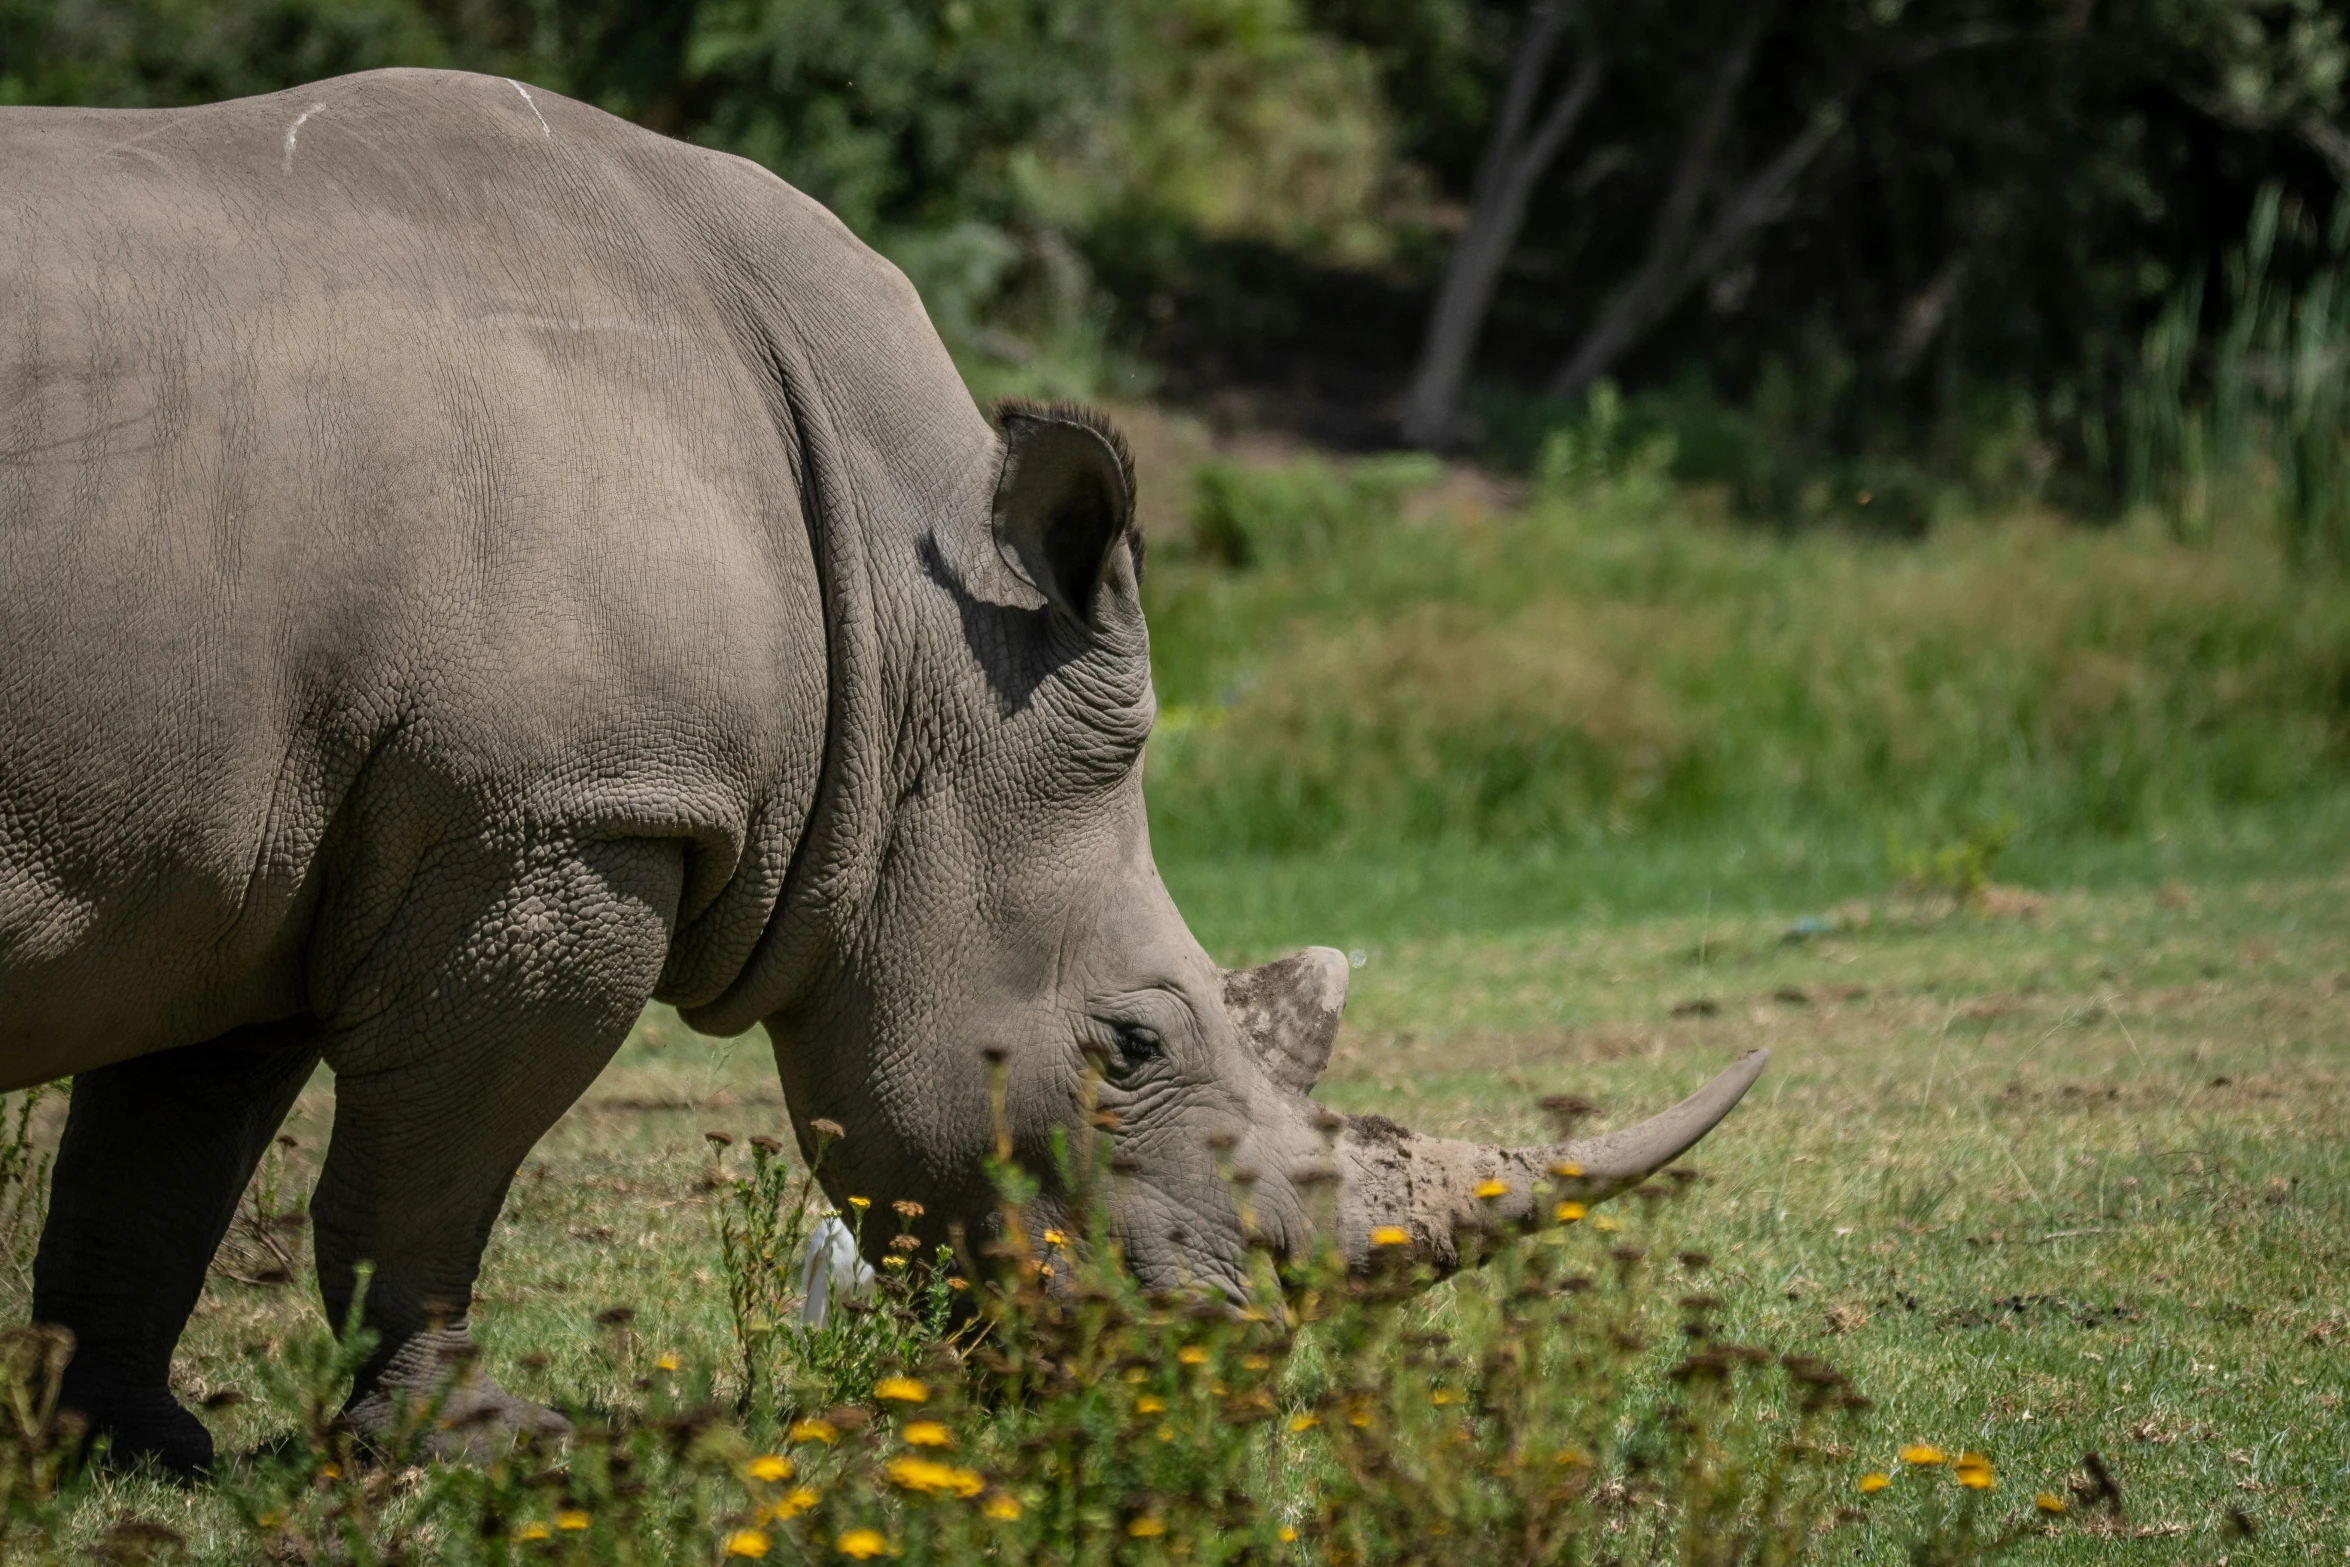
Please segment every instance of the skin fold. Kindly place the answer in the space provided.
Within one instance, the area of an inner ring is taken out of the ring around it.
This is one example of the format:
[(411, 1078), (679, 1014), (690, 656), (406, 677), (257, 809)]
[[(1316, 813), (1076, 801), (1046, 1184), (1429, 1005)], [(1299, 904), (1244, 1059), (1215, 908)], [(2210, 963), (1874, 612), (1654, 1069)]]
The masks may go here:
[(1761, 1064), (1743, 1062), (1678, 1111), (1586, 1146), (1513, 1152), (1425, 1139), (1364, 1117), (1326, 1144), (1308, 1095), (1337, 1027), (1346, 967), (1325, 948), (1252, 971), (1220, 971), (1189, 933), (1151, 863), (1139, 764), (1153, 714), (1130, 459), (1114, 430), (1080, 408), (973, 405), (905, 279), (815, 204), (761, 170), (502, 78), (387, 70), (194, 110), (0, 109), (0, 782), (0, 1083), (76, 1077), (33, 1308), (77, 1335), (65, 1395), (128, 1458), (199, 1472), (212, 1441), (167, 1391), (170, 1356), (239, 1195), (293, 1097), (321, 1060), (335, 1072), (336, 1124), (311, 1211), (326, 1309), (342, 1322), (363, 1262), (378, 1349), (352, 1395), (363, 1428), (461, 1369), (448, 1440), (563, 1427), (471, 1366), (465, 1316), (486, 1238), (521, 1159), (604, 1067), (649, 999), (723, 1035), (765, 1023), (803, 1149), (818, 1117), (849, 1129), (824, 1168), (833, 1195), (917, 1199), (935, 1236), (988, 1221), (988, 1052), (1004, 1059), (1015, 1142), (1032, 1163), (1082, 1112), (1090, 1059), (1119, 1125), (1118, 1233), (1148, 1282), (1235, 1286), (1248, 1239), (1219, 1164), (1254, 1172), (1254, 1223), (1282, 1245), (1308, 1239), (1311, 1183), (1336, 1174), (1341, 1239), (1357, 1256), (1389, 1224), (1442, 1264), (1479, 1179), (1531, 1182), (1567, 1159), (1597, 1196), (1665, 1164), (1727, 1112)]

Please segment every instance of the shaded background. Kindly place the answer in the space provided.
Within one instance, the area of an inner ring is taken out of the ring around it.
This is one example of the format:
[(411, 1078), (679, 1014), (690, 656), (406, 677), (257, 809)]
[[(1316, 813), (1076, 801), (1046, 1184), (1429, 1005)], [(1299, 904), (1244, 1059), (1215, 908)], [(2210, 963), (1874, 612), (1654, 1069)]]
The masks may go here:
[[(403, 0), (8, 0), (0, 6), (0, 100), (168, 105), (257, 92), (384, 63), (494, 70), (584, 98), (663, 132), (750, 155), (817, 197), (912, 272), (976, 381), (1247, 401), (1247, 413), (1357, 445), (1393, 440), (1437, 283), (1480, 206), (1480, 172), (1526, 174), (1522, 224), (1508, 237), (1456, 427), (1414, 433), (1524, 464), (1539, 429), (1597, 373), (1613, 375), (1690, 433), (1684, 465), (1722, 468), (1748, 425), (1797, 450), (1768, 460), (1803, 467), (1872, 458), (1982, 490), (2056, 489), (2081, 506), (2126, 493), (2123, 428), (2149, 325), (2241, 239), (2263, 187), (2283, 193), (2289, 269), (2320, 259), (2350, 141), (2341, 128), (2342, 8), (2308, 0), (1943, 0), (1604, 7), (1452, 0)], [(1543, 158), (1493, 157), (1514, 69), (1531, 69), (1525, 139), (1581, 84), (1586, 102)], [(1800, 508), (1799, 478), (1743, 474), (1762, 510)], [(1576, 355), (1608, 324), (1627, 327), (1613, 351), (1576, 371)]]
[(761, 162), (824, 201), (912, 276), (976, 394), (1082, 395), (1116, 403), (1143, 452), (1162, 726), (1151, 757), (1155, 823), (1174, 859), (1451, 845), (1600, 847), (1630, 837), (1770, 839), (1781, 878), (1830, 859), (1856, 876), (2086, 842), (2137, 839), (2335, 800), (2350, 752), (2350, 618), (2338, 571), (2350, 537), (2344, 7), (2315, 0), (1896, 0), (1604, 6), (1556, 0), (233, 0), (0, 0), (0, 100), (148, 105), (194, 103), (390, 62), (494, 70)]

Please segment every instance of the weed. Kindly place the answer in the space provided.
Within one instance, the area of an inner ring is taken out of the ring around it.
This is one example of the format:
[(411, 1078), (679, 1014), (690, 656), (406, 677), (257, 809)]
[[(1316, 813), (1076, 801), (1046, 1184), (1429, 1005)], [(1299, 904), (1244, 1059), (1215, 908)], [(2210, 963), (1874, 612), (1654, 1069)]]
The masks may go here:
[[(796, 1178), (777, 1140), (759, 1135), (750, 1139), (751, 1171), (731, 1178), (718, 1219), (719, 1242), (742, 1381), (737, 1410), (779, 1420), (817, 1411), (860, 1396), (888, 1364), (911, 1357), (920, 1346), (948, 1340), (954, 1292), (963, 1285), (944, 1252), (917, 1267), (919, 1246), (910, 1230), (922, 1209), (906, 1199), (894, 1205), (898, 1225), (875, 1281), (875, 1301), (862, 1301), (835, 1287), (821, 1323), (802, 1322), (798, 1312), (809, 1268), (830, 1266), (828, 1260), (807, 1256), (813, 1226), (832, 1216), (816, 1206), (818, 1176), (826, 1151), (845, 1134), (835, 1122), (815, 1122), (816, 1156)], [(867, 1199), (852, 1197), (843, 1221), (860, 1251), (871, 1209)], [(731, 1141), (722, 1134), (705, 1134), (723, 1156)]]
[(1945, 897), (1958, 906), (1979, 904), (1990, 885), (1993, 866), (2014, 837), (2017, 825), (2012, 816), (1995, 821), (1974, 823), (1958, 838), (1931, 849), (1906, 845), (1897, 829), (1888, 836), (1887, 860), (1899, 889), (1914, 898)]
[(7, 1555), (11, 1537), (22, 1531), (40, 1538), (57, 1522), (60, 1484), (83, 1433), (76, 1419), (60, 1415), (57, 1405), (62, 1376), (72, 1354), (73, 1337), (59, 1328), (36, 1325), (0, 1333), (0, 1555)]
[[(29, 1295), (32, 1251), (46, 1217), (52, 1154), (38, 1144), (31, 1127), (36, 1108), (56, 1089), (54, 1084), (36, 1086), (18, 1095), (0, 1096), (0, 1266), (7, 1268), (10, 1284), (19, 1296)], [(8, 1099), (15, 1100), (11, 1115)]]
[[(810, 1221), (811, 1203), (825, 1150), (839, 1134), (835, 1123), (822, 1122), (817, 1129), (817, 1155), (795, 1183), (777, 1140), (760, 1136), (751, 1142), (752, 1168), (748, 1175), (728, 1174), (717, 1224), (735, 1343), (740, 1355), (744, 1408), (749, 1408), (772, 1381), (768, 1375), (777, 1338), (788, 1333), (797, 1296), (794, 1280)], [(726, 1133), (704, 1133), (721, 1159), (734, 1140)]]
[[(2206, 544), (2237, 519), (2273, 516), (2281, 540), (2296, 561), (2350, 562), (2350, 443), (2343, 435), (2350, 392), (2350, 201), (2340, 202), (2324, 231), (2297, 204), (2287, 211), (2280, 187), (2271, 183), (2256, 198), (2243, 241), (2225, 258), (2216, 332), (2205, 333), (2206, 283), (2200, 275), (2182, 285), (2144, 334), (2139, 375), (2124, 397), (2125, 462), (2131, 500), (2158, 509), (2181, 538)], [(2297, 285), (2279, 274), (2297, 260), (2306, 274)]]

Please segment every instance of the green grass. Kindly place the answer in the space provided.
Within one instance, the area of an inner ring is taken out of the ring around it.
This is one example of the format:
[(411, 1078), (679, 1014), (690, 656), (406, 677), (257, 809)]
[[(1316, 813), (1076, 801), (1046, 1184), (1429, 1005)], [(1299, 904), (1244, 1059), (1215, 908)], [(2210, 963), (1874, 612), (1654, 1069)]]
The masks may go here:
[(1180, 858), (1437, 844), (1520, 848), (1630, 837), (1814, 838), (1829, 830), (1940, 839), (2004, 821), (2036, 840), (2145, 837), (2304, 802), (2350, 781), (2350, 590), (2337, 575), (2289, 566), (2265, 530), (2190, 548), (2150, 528), (2084, 529), (2041, 517), (1954, 523), (1911, 545), (1820, 531), (1786, 538), (1715, 521), (1704, 499), (1637, 474), (1545, 492), (1517, 511), (1449, 504), (1394, 465), (1341, 469), (1301, 463), (1254, 474), (1225, 465), (1202, 491), (1195, 536), (1170, 540), (1147, 581), (1161, 719), (1150, 756), (1155, 833)]
[[(1176, 878), (1195, 908), (1239, 910), (1247, 942), (1277, 946), (1320, 893), (1327, 932), (1365, 931), (1346, 1032), (1321, 1096), (1346, 1110), (1378, 1109), (1427, 1131), (1525, 1141), (1544, 1135), (1537, 1099), (1572, 1090), (1628, 1117), (1661, 1107), (1742, 1049), (1770, 1046), (1771, 1073), (1694, 1161), (1711, 1175), (1693, 1238), (1735, 1269), (1734, 1334), (1828, 1354), (1880, 1403), (1882, 1436), (1989, 1450), (2015, 1485), (2055, 1488), (2092, 1447), (2110, 1459), (2128, 1498), (2129, 1556), (2102, 1533), (2045, 1548), (2049, 1561), (2337, 1560), (2350, 1545), (2350, 1308), (2350, 854), (2338, 834), (2245, 873), (2176, 882), (2154, 844), (2081, 884), (1994, 895), (1997, 916), (1880, 896), (1843, 905), (1829, 934), (1786, 940), (1801, 902), (1771, 910), (1751, 889), (1704, 912), (1692, 877), (1675, 912), (1570, 912), (1443, 935), (1414, 906), (1365, 908), (1361, 866), (1317, 886), (1299, 866), (1280, 871), (1289, 905), (1268, 921), (1247, 867), (1196, 867)], [(1523, 869), (1501, 896), (1519, 910), (1543, 872)], [(2262, 1526), (2256, 1541), (2235, 1540), (2231, 1507)]]
[[(1484, 877), (1422, 860), (1176, 865), (1171, 876), (1212, 950), (1232, 961), (1313, 937), (1355, 942), (1365, 956), (1322, 1098), (1438, 1132), (1526, 1140), (1543, 1136), (1540, 1096), (1572, 1090), (1624, 1119), (1656, 1109), (1753, 1044), (1774, 1050), (1770, 1075), (1694, 1161), (1711, 1178), (1680, 1212), (1678, 1242), (1711, 1251), (1732, 1337), (1827, 1355), (1879, 1404), (1860, 1464), (1889, 1464), (1902, 1440), (1989, 1451), (2010, 1504), (2063, 1486), (2090, 1448), (2108, 1458), (2127, 1498), (2121, 1521), (2079, 1516), (2027, 1558), (2055, 1562), (2337, 1561), (2350, 1537), (2350, 1306), (2350, 838), (2314, 829), (2297, 843), (2273, 823), (2270, 852), (2239, 859), (2245, 839), (2119, 848), (2025, 894), (2004, 881), (1984, 913), (1872, 891), (1831, 904), (1769, 897), (1767, 876), (1693, 874), (1607, 906), (1538, 890), (1578, 883), (1572, 859)], [(777, 1131), (783, 1108), (760, 1041), (703, 1041), (657, 1012), (524, 1168), (490, 1251), (475, 1319), (496, 1374), (520, 1391), (565, 1404), (636, 1408), (635, 1377), (662, 1350), (723, 1366), (732, 1359), (705, 1130)], [(256, 1386), (251, 1365), (318, 1326), (308, 1286), (249, 1287), (216, 1271), (178, 1360), (182, 1395)], [(214, 1498), (114, 1478), (96, 1482), (73, 1513), (81, 1538), (126, 1515), (159, 1520), (228, 1556), (237, 1536)], [(296, 1107), (286, 1177), (305, 1185), (326, 1133), (332, 1086), (322, 1079)], [(214, 1418), (226, 1450), (255, 1447), (287, 1430), (291, 1411), (257, 1400)], [(1857, 1526), (1834, 1537), (1859, 1561), (1890, 1547)], [(592, 1325), (613, 1304), (640, 1312), (625, 1341)], [(1785, 939), (1804, 913), (1830, 926), (1808, 939)], [(2261, 1530), (2238, 1539), (2231, 1508)]]
[[(2103, 1453), (2123, 1486), (2123, 1515), (2075, 1513), (2027, 1556), (2051, 1562), (2350, 1562), (2350, 746), (2350, 590), (2243, 542), (2191, 549), (2147, 531), (2078, 532), (2039, 519), (1948, 528), (1918, 546), (1740, 532), (1638, 471), (1575, 484), (1512, 514), (1414, 500), (1425, 472), (1398, 465), (1215, 471), (1198, 539), (1163, 539), (1149, 576), (1163, 722), (1149, 761), (1155, 831), (1167, 880), (1204, 943), (1228, 964), (1324, 942), (1360, 955), (1347, 1022), (1320, 1097), (1444, 1134), (1539, 1139), (1539, 1098), (1571, 1090), (1625, 1119), (1661, 1108), (1753, 1044), (1774, 1050), (1771, 1073), (1696, 1160), (1711, 1179), (1674, 1211), (1675, 1244), (1711, 1252), (1731, 1336), (1831, 1358), (1878, 1404), (1847, 1467), (1889, 1466), (1905, 1440), (1990, 1452), (2011, 1514)], [(656, 1008), (599, 1082), (524, 1164), (492, 1242), (473, 1318), (493, 1372), (519, 1393), (590, 1412), (640, 1412), (652, 1361), (736, 1365), (717, 1219), (728, 1189), (703, 1132), (780, 1133), (785, 1111), (763, 1040), (707, 1041)], [(226, 1452), (282, 1448), (297, 1415), (270, 1374), (320, 1330), (304, 1252), (297, 1284), (258, 1284), (279, 1261), (253, 1232), (233, 1233), (180, 1350), (180, 1395), (252, 1394), (210, 1417)], [(242, 1560), (249, 1541), (223, 1496), (101, 1476), (71, 1493), (62, 1543), (90, 1543), (126, 1517), (166, 1523), (203, 1559)], [(1977, 899), (1894, 890), (1890, 861), (1991, 831), (2010, 835)], [(299, 1204), (331, 1125), (332, 1083), (322, 1075), (296, 1105), (268, 1203)], [(1860, 1519), (1823, 1541), (1824, 1559), (1897, 1559), (1857, 1496)], [(620, 1305), (637, 1314), (624, 1333), (595, 1324)]]

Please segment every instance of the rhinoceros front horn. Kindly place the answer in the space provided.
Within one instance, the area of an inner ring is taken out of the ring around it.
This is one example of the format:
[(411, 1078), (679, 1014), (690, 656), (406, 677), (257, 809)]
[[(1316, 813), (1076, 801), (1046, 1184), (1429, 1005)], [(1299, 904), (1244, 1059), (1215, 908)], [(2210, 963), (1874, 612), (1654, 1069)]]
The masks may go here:
[[(1393, 1242), (1393, 1231), (1403, 1231), (1409, 1254), (1447, 1270), (1459, 1264), (1456, 1232), (1522, 1221), (1533, 1214), (1537, 1182), (1549, 1188), (1552, 1199), (1600, 1200), (1636, 1184), (1681, 1156), (1725, 1117), (1764, 1070), (1769, 1052), (1757, 1049), (1740, 1058), (1691, 1097), (1648, 1120), (1593, 1138), (1515, 1149), (1423, 1136), (1376, 1115), (1350, 1117), (1335, 1150), (1342, 1184), (1339, 1215), (1340, 1239), (1349, 1259), (1361, 1266), (1376, 1251), (1405, 1251)], [(1497, 1180), (1507, 1189), (1500, 1197), (1479, 1198), (1477, 1189)], [(1374, 1247), (1374, 1231), (1391, 1244)], [(1555, 1173), (1564, 1166), (1581, 1172), (1572, 1176)]]

